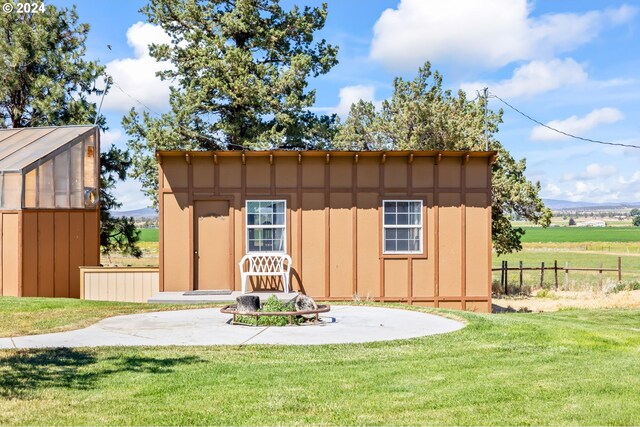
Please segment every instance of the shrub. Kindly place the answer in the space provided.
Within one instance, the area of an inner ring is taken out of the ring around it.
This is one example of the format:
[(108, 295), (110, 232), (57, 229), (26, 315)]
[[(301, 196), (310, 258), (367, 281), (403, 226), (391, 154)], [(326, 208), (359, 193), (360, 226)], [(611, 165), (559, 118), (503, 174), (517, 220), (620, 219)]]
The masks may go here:
[(638, 281), (632, 281), (628, 282), (620, 282), (608, 290), (608, 293), (616, 293), (626, 291), (633, 291), (640, 290), (640, 282)]
[(548, 289), (544, 288), (537, 292), (535, 296), (538, 298), (558, 299), (558, 296), (553, 292)]
[[(263, 326), (284, 326), (288, 325), (290, 320), (289, 316), (263, 316), (258, 318), (257, 325), (255, 316), (237, 316), (236, 322), (250, 325)], [(295, 311), (294, 302), (287, 303), (280, 301), (275, 295), (271, 295), (258, 311), (261, 312), (278, 312)], [(293, 324), (299, 324), (301, 319), (294, 315), (293, 320)]]

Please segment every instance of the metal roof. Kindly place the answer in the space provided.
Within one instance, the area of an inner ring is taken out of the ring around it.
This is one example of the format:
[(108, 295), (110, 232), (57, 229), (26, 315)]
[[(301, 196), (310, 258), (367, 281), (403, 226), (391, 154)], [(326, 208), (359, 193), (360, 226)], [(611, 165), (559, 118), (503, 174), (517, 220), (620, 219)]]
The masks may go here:
[(51, 153), (80, 136), (95, 129), (95, 126), (60, 126), (56, 127), (43, 127), (12, 129), (0, 129), (0, 171), (19, 171)]

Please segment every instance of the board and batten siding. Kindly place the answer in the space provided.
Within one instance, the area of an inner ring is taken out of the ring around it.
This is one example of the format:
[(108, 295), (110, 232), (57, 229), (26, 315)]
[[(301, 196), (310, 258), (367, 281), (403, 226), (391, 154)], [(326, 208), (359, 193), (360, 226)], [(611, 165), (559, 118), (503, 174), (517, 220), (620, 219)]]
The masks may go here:
[[(219, 239), (225, 239), (225, 268), (229, 268), (231, 279), (227, 289), (241, 290), (238, 262), (246, 252), (245, 225), (245, 201), (255, 199), (278, 199), (287, 201), (287, 252), (292, 258), (291, 287), (315, 298), (330, 301), (360, 299), (407, 302), (413, 304), (488, 312), (491, 308), (491, 164), (495, 159), (494, 152), (353, 152), (275, 151), (267, 152), (159, 152), (160, 291), (186, 291), (194, 289), (198, 261), (194, 258), (195, 202), (228, 200), (230, 232), (228, 236), (211, 236), (204, 244), (215, 245)], [(382, 253), (382, 202), (386, 199), (423, 200), (423, 254), (391, 255)]]

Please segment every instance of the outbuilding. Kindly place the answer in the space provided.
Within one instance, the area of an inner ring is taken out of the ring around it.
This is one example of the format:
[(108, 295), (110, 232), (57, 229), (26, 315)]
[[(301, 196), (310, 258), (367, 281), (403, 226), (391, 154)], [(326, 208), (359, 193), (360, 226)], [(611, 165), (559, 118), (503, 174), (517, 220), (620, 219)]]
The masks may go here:
[(96, 126), (65, 126), (13, 129), (0, 129), (0, 296), (78, 297), (80, 293), (80, 280), (79, 267), (85, 265), (96, 266), (99, 262), (99, 132)]
[[(160, 291), (241, 290), (239, 262), (246, 253), (278, 252), (291, 256), (291, 288), (319, 299), (333, 301), (354, 299), (403, 302), (438, 307), (489, 312), (491, 308), (491, 167), (496, 152), (413, 151), (365, 152), (324, 151), (239, 151), (209, 152), (162, 151), (157, 153), (159, 173), (160, 269)], [(282, 283), (252, 281), (251, 288), (282, 289)]]

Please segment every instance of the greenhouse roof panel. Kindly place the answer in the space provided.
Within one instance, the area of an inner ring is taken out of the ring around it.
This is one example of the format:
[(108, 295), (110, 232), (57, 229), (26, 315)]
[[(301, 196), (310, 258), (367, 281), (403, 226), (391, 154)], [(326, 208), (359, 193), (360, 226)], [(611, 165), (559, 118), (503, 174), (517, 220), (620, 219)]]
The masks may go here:
[(62, 126), (60, 127), (48, 127), (13, 129), (0, 129), (0, 171), (15, 171), (20, 170), (44, 157), (72, 141), (77, 137), (86, 133), (95, 128), (94, 126)]

